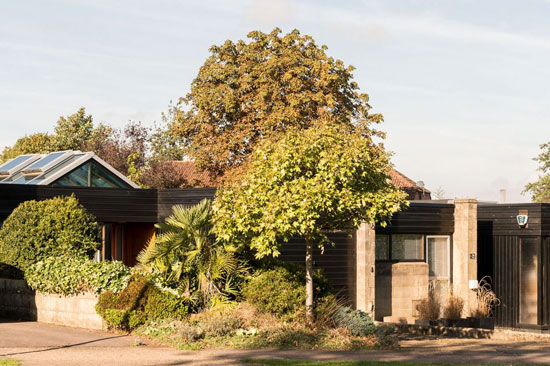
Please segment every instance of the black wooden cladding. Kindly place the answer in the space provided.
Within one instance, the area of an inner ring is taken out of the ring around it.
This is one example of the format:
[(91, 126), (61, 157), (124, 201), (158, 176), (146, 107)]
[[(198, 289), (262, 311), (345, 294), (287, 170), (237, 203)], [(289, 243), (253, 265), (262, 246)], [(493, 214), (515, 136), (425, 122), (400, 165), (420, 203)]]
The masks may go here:
[(189, 188), (187, 189), (164, 189), (158, 191), (158, 221), (161, 221), (172, 214), (172, 207), (175, 205), (180, 205), (191, 206), (196, 204), (205, 198), (213, 200), (216, 190), (215, 188)]
[(501, 305), (495, 309), (495, 325), (502, 327), (516, 327), (519, 322), (519, 286), (520, 282), (519, 275), (519, 237), (511, 235), (498, 235), (493, 237), (493, 262), (494, 266), (493, 285), (495, 293), (501, 302)]
[[(492, 222), (494, 235), (515, 235), (530, 236), (550, 235), (550, 204), (546, 203), (525, 203), (523, 204), (505, 204), (483, 205), (478, 205), (478, 221), (485, 221)], [(525, 228), (521, 228), (517, 222), (517, 217), (520, 213), (528, 215), (528, 223)]]
[(157, 191), (140, 189), (120, 189), (77, 187), (71, 188), (28, 185), (0, 185), (0, 222), (3, 222), (20, 203), (30, 200), (41, 200), (61, 196), (67, 196), (73, 194), (86, 209), (96, 216), (97, 220), (101, 222), (136, 222), (153, 223), (157, 222)]
[(454, 204), (425, 203), (411, 202), (408, 208), (398, 213), (394, 214), (386, 228), (379, 225), (376, 226), (376, 233), (381, 234), (395, 234), (400, 233), (407, 234), (425, 234), (429, 235), (442, 234), (452, 234), (454, 231)]
[[(323, 254), (321, 254), (321, 249), (315, 246), (313, 257), (315, 269), (322, 269), (330, 283), (333, 290), (353, 302), (355, 295), (355, 238), (344, 232), (333, 232), (326, 234), (335, 246), (325, 245)], [(305, 240), (301, 238), (296, 237), (281, 245), (279, 260), (305, 265)]]

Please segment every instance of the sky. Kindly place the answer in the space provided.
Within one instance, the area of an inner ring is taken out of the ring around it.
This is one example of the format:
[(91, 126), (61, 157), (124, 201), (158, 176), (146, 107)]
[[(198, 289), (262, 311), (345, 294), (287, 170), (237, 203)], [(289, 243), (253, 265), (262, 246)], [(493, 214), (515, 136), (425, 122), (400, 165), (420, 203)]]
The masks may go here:
[(354, 76), (362, 91), (369, 94), (373, 111), (384, 114), (385, 122), (379, 127), (387, 133), (386, 148), (394, 153), (392, 160), (396, 168), (415, 181), (423, 181), (428, 189), (443, 191), (446, 198), (472, 198), (497, 201), (500, 189), (506, 189), (508, 202), (528, 201), (530, 197), (520, 194), (525, 184), (538, 178), (537, 163), (531, 159), (539, 153), (539, 145), (550, 140), (550, 21), (550, 0), (505, 1), (501, 0), (406, 0), (324, 1), (258, 0), (254, 1), (82, 0), (5, 0), (0, 2), (0, 147), (11, 145), (21, 136), (36, 132), (51, 132), (59, 116), (72, 114), (82, 105), (99, 122), (121, 127), (131, 119), (149, 125), (160, 122), (170, 103), (185, 95), (212, 45), (245, 38), (252, 29), (267, 32), (278, 26), (286, 33), (296, 28), (328, 47), (328, 54), (356, 67)]

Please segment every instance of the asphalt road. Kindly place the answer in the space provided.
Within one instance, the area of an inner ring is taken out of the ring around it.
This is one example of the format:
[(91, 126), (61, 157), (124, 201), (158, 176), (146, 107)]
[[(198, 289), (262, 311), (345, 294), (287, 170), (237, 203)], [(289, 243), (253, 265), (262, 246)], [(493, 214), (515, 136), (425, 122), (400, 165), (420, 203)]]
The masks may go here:
[(402, 340), (400, 350), (382, 351), (348, 352), (261, 350), (229, 350), (181, 351), (149, 343), (139, 346), (135, 346), (135, 337), (119, 334), (58, 326), (33, 322), (0, 321), (0, 358), (10, 358), (22, 360), (24, 366), (43, 365), (81, 365), (85, 366), (98, 365), (118, 366), (167, 365), (240, 365), (238, 359), (249, 358), (301, 358), (321, 360), (370, 360), (423, 362), (516, 363), (550, 363), (550, 342), (542, 340), (521, 341), (515, 340), (455, 339), (445, 339), (429, 338)]

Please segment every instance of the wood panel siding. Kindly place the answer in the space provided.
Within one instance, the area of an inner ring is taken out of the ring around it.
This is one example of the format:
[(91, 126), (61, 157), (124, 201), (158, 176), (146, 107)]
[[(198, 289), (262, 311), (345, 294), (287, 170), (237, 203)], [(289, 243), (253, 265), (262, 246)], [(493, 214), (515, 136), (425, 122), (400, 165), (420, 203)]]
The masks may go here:
[[(334, 246), (329, 245), (325, 246), (323, 255), (320, 248), (315, 247), (313, 257), (315, 269), (322, 269), (335, 293), (341, 294), (351, 301), (355, 300), (355, 237), (343, 232), (332, 232), (327, 234), (329, 238), (334, 244)], [(302, 265), (305, 265), (305, 241), (303, 238), (295, 237), (282, 245), (280, 251), (280, 255), (277, 259)]]
[(404, 234), (449, 235), (454, 232), (454, 204), (444, 204), (422, 203), (412, 202), (408, 208), (393, 215), (390, 221), (386, 227), (382, 227), (381, 225), (377, 225), (375, 229), (377, 234), (395, 234), (400, 233)]
[(493, 237), (493, 256), (494, 270), (493, 285), (495, 293), (501, 302), (501, 305), (495, 309), (495, 325), (502, 327), (516, 327), (519, 320), (519, 237), (511, 235), (498, 235)]
[[(505, 204), (483, 205), (478, 205), (478, 221), (483, 221), (492, 222), (493, 228), (493, 235), (510, 235), (537, 236), (541, 235), (542, 222), (543, 218), (542, 214), (544, 209), (544, 219), (547, 220), (547, 227), (546, 231), (550, 230), (548, 226), (550, 223), (550, 212), (548, 211), (550, 205), (537, 203), (525, 203), (523, 204)], [(521, 214), (519, 211), (528, 213), (528, 223), (525, 228), (521, 228), (517, 222), (517, 215)]]
[(162, 221), (172, 213), (172, 207), (175, 205), (180, 205), (191, 206), (198, 203), (205, 198), (210, 199), (214, 198), (216, 190), (215, 188), (189, 188), (185, 189), (163, 189), (158, 191), (158, 221)]
[(146, 222), (155, 223), (157, 219), (157, 191), (141, 189), (116, 189), (83, 187), (65, 188), (44, 186), (10, 185), (0, 185), (0, 219), (2, 223), (20, 203), (29, 200), (41, 200), (61, 196), (67, 196), (74, 194), (81, 204), (101, 222)]

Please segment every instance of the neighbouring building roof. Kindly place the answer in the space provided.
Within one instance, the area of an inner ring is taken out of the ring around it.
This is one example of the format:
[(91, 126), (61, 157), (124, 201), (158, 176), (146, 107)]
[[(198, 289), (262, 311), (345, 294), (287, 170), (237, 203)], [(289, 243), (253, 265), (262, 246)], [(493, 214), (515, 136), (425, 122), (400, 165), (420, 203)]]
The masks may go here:
[(87, 187), (122, 188), (140, 188), (134, 183), (92, 152), (70, 151), (53, 152), (46, 154), (33, 154), (21, 155), (0, 165), (0, 184), (16, 184), (76, 187), (82, 186)]
[(431, 200), (431, 192), (427, 189), (423, 187), (420, 187), (417, 183), (400, 172), (392, 168), (390, 172), (390, 176), (393, 184), (407, 193), (409, 200)]
[[(182, 175), (188, 182), (191, 186), (212, 187), (217, 187), (216, 181), (211, 178), (207, 172), (198, 170), (193, 161), (172, 161), (171, 163), (180, 171)], [(431, 199), (431, 193), (428, 189), (421, 187), (414, 181), (395, 169), (391, 169), (390, 176), (393, 184), (397, 187), (405, 191), (408, 195), (408, 200), (426, 200)]]

